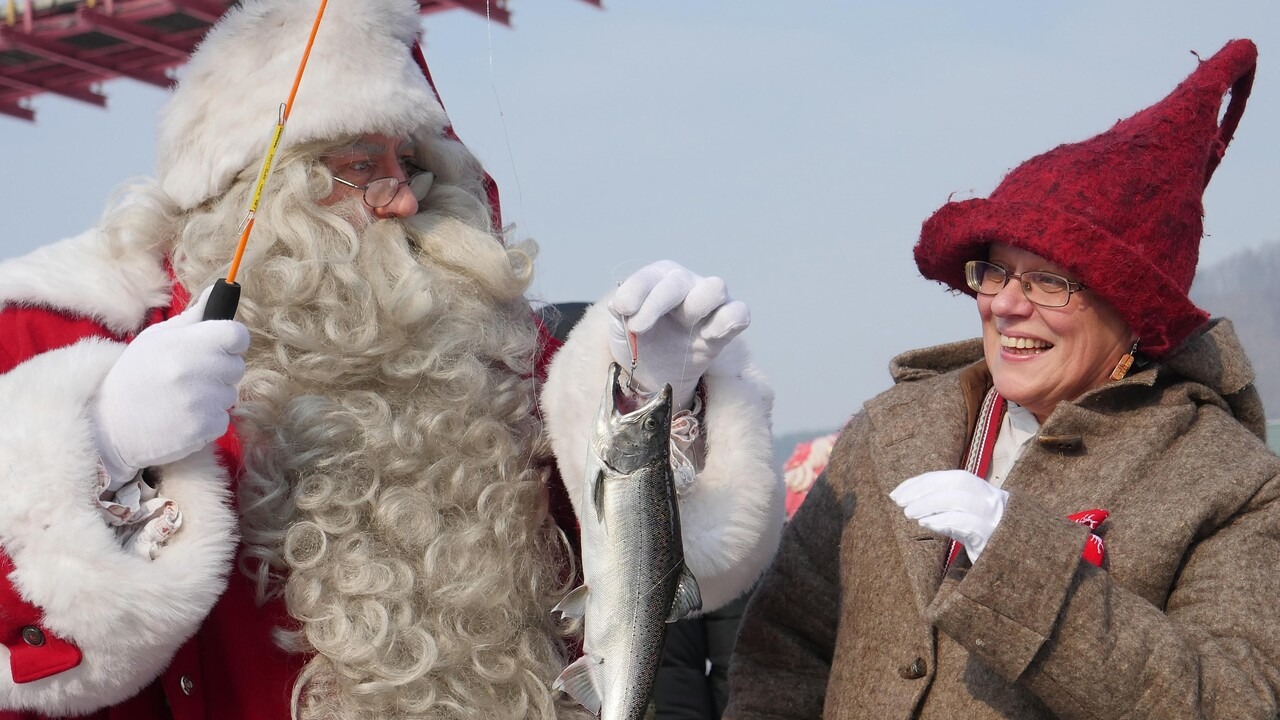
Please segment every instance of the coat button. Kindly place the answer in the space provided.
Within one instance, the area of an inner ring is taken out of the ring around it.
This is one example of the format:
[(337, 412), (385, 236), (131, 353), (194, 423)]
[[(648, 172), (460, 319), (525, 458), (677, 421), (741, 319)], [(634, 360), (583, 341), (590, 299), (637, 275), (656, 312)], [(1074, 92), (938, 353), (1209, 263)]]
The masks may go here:
[(21, 633), (22, 639), (29, 645), (35, 647), (43, 646), (45, 643), (45, 637), (42, 631), (36, 626), (30, 625), (22, 628)]
[(1065, 453), (1075, 453), (1080, 452), (1083, 448), (1083, 437), (1077, 434), (1063, 435), (1049, 435), (1047, 434), (1038, 436), (1037, 442), (1045, 448)]
[(925, 659), (917, 657), (908, 665), (902, 666), (899, 670), (900, 675), (905, 679), (917, 679), (922, 678), (926, 675), (927, 667)]
[(194, 683), (190, 677), (186, 675), (182, 675), (179, 680), (179, 686), (184, 695), (190, 696), (194, 689)]

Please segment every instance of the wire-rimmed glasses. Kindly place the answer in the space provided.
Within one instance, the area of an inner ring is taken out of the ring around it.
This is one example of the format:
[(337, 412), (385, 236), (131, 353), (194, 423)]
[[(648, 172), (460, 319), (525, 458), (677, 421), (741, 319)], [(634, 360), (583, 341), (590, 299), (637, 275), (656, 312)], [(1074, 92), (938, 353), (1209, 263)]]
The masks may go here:
[(408, 177), (403, 181), (391, 176), (374, 179), (363, 186), (331, 174), (333, 180), (346, 186), (362, 191), (364, 202), (371, 208), (377, 209), (387, 206), (394, 200), (402, 185), (408, 185), (415, 198), (420, 202), (425, 198), (434, 180), (434, 174), (428, 171), (412, 167)]
[(993, 296), (997, 294), (1012, 280), (1018, 280), (1024, 295), (1031, 302), (1039, 306), (1053, 308), (1067, 305), (1072, 293), (1086, 289), (1084, 285), (1057, 274), (1043, 271), (1032, 271), (1021, 273), (1012, 273), (1000, 266), (983, 260), (972, 260), (965, 263), (966, 280), (969, 287), (979, 294)]

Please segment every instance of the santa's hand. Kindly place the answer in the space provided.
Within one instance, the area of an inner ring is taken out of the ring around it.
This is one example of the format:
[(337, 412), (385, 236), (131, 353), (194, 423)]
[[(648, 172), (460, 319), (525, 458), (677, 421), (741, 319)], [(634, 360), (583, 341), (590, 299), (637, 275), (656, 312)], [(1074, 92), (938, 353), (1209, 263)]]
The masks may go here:
[(957, 541), (963, 545), (971, 561), (976, 563), (1002, 517), (1009, 493), (964, 470), (943, 470), (925, 473), (904, 481), (890, 493), (890, 498), (902, 509), (907, 517), (918, 521), (921, 526)]
[(628, 332), (635, 334), (638, 357), (633, 382), (638, 391), (648, 393), (656, 392), (669, 382), (677, 409), (691, 406), (698, 381), (720, 351), (750, 324), (750, 313), (745, 303), (731, 300), (723, 280), (717, 277), (701, 277), (673, 261), (663, 260), (649, 265), (633, 274), (621, 284), (609, 304), (612, 321), (610, 327), (610, 345), (614, 359), (625, 369), (632, 367), (632, 349)]
[(131, 342), (108, 372), (90, 408), (99, 454), (111, 479), (109, 489), (114, 490), (129, 481), (140, 469), (179, 460), (208, 445), (227, 431), (230, 410), (237, 398), (237, 384), (246, 372), (242, 356), (249, 346), (249, 333), (243, 324), (232, 320), (200, 321), (209, 295), (208, 289), (181, 314), (144, 330)]

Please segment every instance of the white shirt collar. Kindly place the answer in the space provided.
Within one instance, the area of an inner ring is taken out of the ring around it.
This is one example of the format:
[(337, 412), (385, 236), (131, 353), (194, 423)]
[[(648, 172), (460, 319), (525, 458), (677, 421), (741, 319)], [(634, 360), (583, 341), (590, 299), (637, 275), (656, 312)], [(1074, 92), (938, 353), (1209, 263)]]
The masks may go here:
[(1011, 401), (1006, 401), (1006, 408), (1001, 421), (990, 467), (988, 480), (997, 487), (1002, 486), (1009, 472), (1029, 441), (1038, 434), (1040, 425), (1032, 412)]

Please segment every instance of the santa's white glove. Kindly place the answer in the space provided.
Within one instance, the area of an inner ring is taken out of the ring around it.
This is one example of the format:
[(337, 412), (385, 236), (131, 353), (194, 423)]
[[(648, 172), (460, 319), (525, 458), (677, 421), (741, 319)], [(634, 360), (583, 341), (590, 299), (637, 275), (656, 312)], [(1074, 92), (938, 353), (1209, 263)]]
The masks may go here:
[(903, 509), (906, 517), (917, 520), (921, 526), (957, 541), (963, 545), (971, 561), (976, 563), (1002, 517), (1009, 493), (992, 485), (983, 479), (965, 470), (943, 470), (924, 473), (902, 482), (890, 494), (890, 498)]
[(116, 490), (133, 478), (140, 469), (182, 459), (211, 443), (225, 433), (229, 424), (229, 410), (237, 400), (237, 384), (246, 372), (242, 355), (249, 346), (249, 333), (243, 324), (232, 320), (200, 321), (210, 290), (206, 289), (199, 299), (179, 315), (145, 329), (129, 344), (107, 374), (89, 410), (100, 458), (110, 477), (108, 490)]
[(730, 300), (724, 281), (717, 277), (702, 277), (672, 261), (662, 260), (649, 265), (633, 274), (620, 285), (609, 304), (612, 321), (610, 327), (610, 345), (613, 357), (624, 370), (631, 368), (632, 354), (628, 331), (635, 334), (638, 360), (633, 381), (635, 388), (644, 393), (658, 392), (668, 382), (672, 387), (674, 403), (679, 410), (691, 405), (698, 381), (720, 351), (750, 324), (750, 314), (745, 302)]

